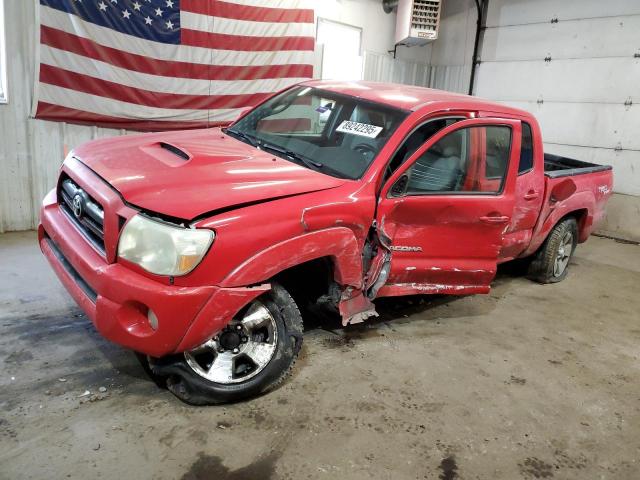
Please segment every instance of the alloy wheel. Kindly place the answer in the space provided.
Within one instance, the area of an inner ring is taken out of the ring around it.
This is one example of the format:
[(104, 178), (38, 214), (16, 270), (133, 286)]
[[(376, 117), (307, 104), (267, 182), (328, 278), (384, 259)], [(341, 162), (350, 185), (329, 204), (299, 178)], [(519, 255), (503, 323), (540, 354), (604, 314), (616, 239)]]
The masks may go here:
[(259, 373), (266, 367), (273, 357), (277, 346), (277, 328), (275, 319), (267, 307), (257, 299), (250, 306), (241, 319), (230, 322), (222, 331), (199, 347), (184, 353), (187, 363), (196, 374), (212, 382), (223, 384), (233, 384), (245, 381), (253, 377)]
[(561, 276), (567, 267), (570, 259), (573, 247), (573, 236), (571, 232), (566, 232), (561, 241), (559, 245), (558, 249), (554, 263), (553, 271), (553, 275), (557, 277)]

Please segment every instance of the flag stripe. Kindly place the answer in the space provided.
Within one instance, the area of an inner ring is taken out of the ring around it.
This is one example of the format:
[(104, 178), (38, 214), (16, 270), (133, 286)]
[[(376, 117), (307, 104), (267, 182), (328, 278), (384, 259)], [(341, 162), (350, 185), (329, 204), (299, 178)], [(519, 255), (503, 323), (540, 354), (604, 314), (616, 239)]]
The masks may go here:
[(88, 39), (95, 43), (121, 51), (146, 56), (152, 59), (180, 62), (187, 64), (214, 64), (218, 66), (252, 66), (294, 64), (313, 64), (313, 52), (307, 51), (245, 52), (239, 51), (219, 50), (215, 48), (196, 47), (180, 45), (164, 44), (127, 35), (83, 21), (77, 17), (43, 6), (41, 10), (42, 24), (78, 37)]
[(222, 0), (235, 5), (258, 7), (265, 7), (266, 4), (271, 8), (294, 9), (306, 9), (313, 10), (312, 6), (318, 2), (317, 0)]
[(291, 85), (306, 80), (304, 77), (248, 80), (217, 80), (211, 81), (204, 79), (186, 79), (135, 72), (113, 66), (107, 63), (87, 58), (73, 53), (43, 45), (41, 48), (40, 57), (41, 64), (57, 67), (61, 65), (68, 70), (88, 75), (92, 77), (118, 83), (132, 87), (144, 86), (145, 89), (165, 93), (174, 93), (204, 95), (216, 94), (255, 93), (262, 93), (278, 91)]
[[(183, 129), (204, 128), (210, 126), (215, 126), (205, 120), (192, 122), (178, 121), (133, 121), (124, 118), (93, 113), (77, 109), (62, 106), (40, 101), (38, 104), (36, 116), (41, 119), (53, 121), (70, 122), (87, 125), (100, 125), (109, 128), (126, 129), (142, 131), (150, 131)], [(220, 126), (230, 122), (218, 122)]]
[(45, 83), (117, 100), (140, 105), (152, 106), (161, 105), (165, 108), (178, 109), (192, 109), (196, 110), (242, 108), (254, 105), (266, 99), (271, 93), (262, 93), (227, 95), (197, 95), (162, 93), (132, 87), (51, 66), (42, 64), (40, 71), (40, 80)]
[(132, 120), (179, 121), (229, 121), (234, 119), (243, 109), (224, 109), (208, 110), (174, 109), (139, 105), (77, 91), (73, 89), (69, 89), (44, 83), (40, 83), (39, 89), (40, 99), (46, 102), (98, 114), (109, 112), (110, 115), (127, 118)]
[(181, 9), (190, 12), (232, 19), (254, 21), (259, 22), (314, 23), (314, 11), (309, 9), (273, 8), (269, 7), (249, 6), (217, 0), (210, 0), (208, 3), (201, 0), (181, 0)]
[(315, 41), (313, 37), (290, 36), (288, 37), (251, 37), (240, 35), (228, 35), (182, 28), (182, 44), (199, 47), (206, 47), (214, 46), (220, 50), (253, 51), (278, 51), (301, 50), (314, 51)]
[(209, 80), (245, 80), (279, 78), (308, 78), (312, 76), (313, 66), (300, 64), (280, 65), (234, 66), (224, 66), (197, 64), (184, 62), (157, 60), (141, 55), (137, 55), (101, 45), (88, 39), (80, 37), (42, 25), (41, 30), (41, 43), (51, 47), (72, 52), (94, 60), (103, 61), (118, 67), (137, 72), (160, 76)]
[(242, 21), (216, 17), (214, 22), (213, 17), (187, 12), (182, 12), (181, 17), (181, 26), (184, 28), (222, 34), (239, 35), (250, 37), (269, 37), (292, 36), (302, 36), (313, 37), (315, 34), (315, 24), (311, 23), (289, 23)]

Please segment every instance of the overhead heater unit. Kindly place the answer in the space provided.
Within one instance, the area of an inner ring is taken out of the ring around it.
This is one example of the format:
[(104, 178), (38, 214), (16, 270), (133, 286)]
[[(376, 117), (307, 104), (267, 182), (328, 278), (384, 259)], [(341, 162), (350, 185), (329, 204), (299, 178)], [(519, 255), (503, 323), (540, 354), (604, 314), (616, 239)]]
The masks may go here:
[(409, 46), (423, 45), (437, 39), (438, 33), (440, 14), (441, 0), (398, 0), (397, 13), (396, 34), (395, 38), (396, 44), (401, 44)]

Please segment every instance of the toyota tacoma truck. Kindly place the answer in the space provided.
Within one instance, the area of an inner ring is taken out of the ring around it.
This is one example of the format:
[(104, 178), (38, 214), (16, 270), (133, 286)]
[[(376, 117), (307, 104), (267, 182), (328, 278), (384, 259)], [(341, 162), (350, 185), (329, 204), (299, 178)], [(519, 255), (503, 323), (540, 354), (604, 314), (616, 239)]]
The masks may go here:
[(62, 283), (104, 337), (138, 353), (152, 373), (178, 397), (191, 404), (224, 403), (274, 389), (287, 376), (302, 345), (304, 309), (319, 303), (339, 314), (344, 325), (362, 322), (375, 315), (375, 298), (422, 294), (462, 295), (488, 293), (499, 263), (527, 258), (529, 277), (546, 284), (564, 280), (576, 244), (584, 242), (603, 217), (612, 189), (612, 168), (544, 153), (540, 127), (531, 113), (477, 98), (411, 86), (362, 82), (308, 81), (279, 92), (223, 128), (142, 134), (89, 142), (72, 151), (62, 163), (56, 187), (44, 198), (39, 229), (39, 245)]

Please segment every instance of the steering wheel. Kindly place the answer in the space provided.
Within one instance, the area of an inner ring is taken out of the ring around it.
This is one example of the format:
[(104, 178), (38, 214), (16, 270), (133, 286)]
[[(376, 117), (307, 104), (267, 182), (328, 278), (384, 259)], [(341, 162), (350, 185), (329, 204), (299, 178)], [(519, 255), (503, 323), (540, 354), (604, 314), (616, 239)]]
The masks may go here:
[(367, 153), (371, 154), (371, 157), (375, 156), (376, 151), (375, 147), (369, 144), (365, 143), (360, 143), (351, 148), (355, 151), (360, 153), (364, 156), (366, 157)]

